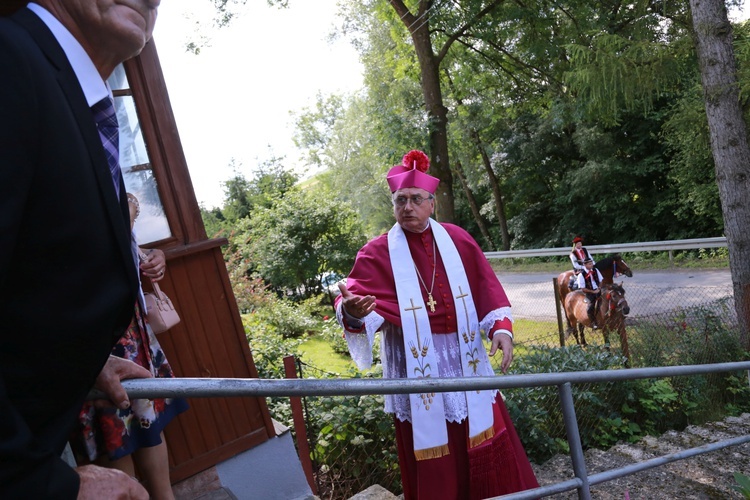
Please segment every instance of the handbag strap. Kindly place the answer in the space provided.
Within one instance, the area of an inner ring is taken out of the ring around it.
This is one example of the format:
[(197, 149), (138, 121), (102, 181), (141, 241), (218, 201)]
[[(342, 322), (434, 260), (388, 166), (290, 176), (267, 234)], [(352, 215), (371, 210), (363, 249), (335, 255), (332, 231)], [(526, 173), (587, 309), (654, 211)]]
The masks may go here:
[(158, 282), (152, 280), (151, 283), (153, 287), (155, 293), (158, 299), (158, 300), (162, 301), (164, 300), (164, 296), (158, 284)]

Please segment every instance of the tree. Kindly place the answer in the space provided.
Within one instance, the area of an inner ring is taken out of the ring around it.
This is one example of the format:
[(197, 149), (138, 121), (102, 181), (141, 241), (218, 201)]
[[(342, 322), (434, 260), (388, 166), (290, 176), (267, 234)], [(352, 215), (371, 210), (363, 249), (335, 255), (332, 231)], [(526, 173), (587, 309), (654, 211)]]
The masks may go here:
[(283, 166), (283, 158), (274, 157), (261, 164), (253, 173), (253, 177), (249, 180), (239, 171), (239, 167), (232, 162), (235, 174), (232, 178), (224, 182), (224, 190), (225, 194), (224, 205), (221, 212), (224, 218), (230, 223), (238, 221), (251, 215), (254, 210), (262, 207), (266, 208), (270, 207), (275, 199), (282, 197), (297, 183), (298, 177)]
[(740, 104), (735, 58), (733, 47), (732, 27), (728, 20), (723, 0), (690, 0), (695, 40), (700, 66), (712, 150), (724, 221), (724, 229), (728, 244), (735, 303), (743, 345), (750, 350), (750, 233), (747, 229), (750, 225), (750, 149), (748, 145), (747, 130)]
[(436, 194), (437, 204), (437, 215), (440, 220), (451, 222), (455, 221), (453, 191), (453, 182), (450, 164), (448, 141), (448, 109), (444, 106), (440, 74), (440, 66), (454, 43), (472, 27), (477, 24), (505, 0), (492, 0), (473, 12), (469, 8), (464, 11), (469, 13), (465, 22), (453, 27), (450, 32), (442, 32), (444, 36), (436, 52), (433, 48), (433, 35), (430, 29), (430, 20), (438, 8), (434, 0), (419, 0), (415, 15), (402, 0), (390, 0), (391, 5), (410, 34), (419, 63), (421, 82), (425, 107), (428, 116), (431, 159), (431, 173), (441, 181), (440, 188)]
[(334, 199), (356, 211), (370, 237), (382, 233), (393, 224), (393, 215), (388, 187), (385, 178), (385, 173), (391, 166), (387, 159), (390, 155), (383, 151), (405, 151), (407, 139), (397, 140), (393, 137), (409, 135), (391, 132), (395, 128), (401, 129), (398, 123), (384, 123), (384, 117), (394, 118), (398, 113), (378, 112), (378, 108), (386, 107), (383, 101), (352, 97), (339, 107), (335, 103), (341, 101), (333, 96), (325, 99), (320, 96), (314, 109), (306, 108), (296, 115), (296, 131), (294, 139), (297, 146), (305, 151), (308, 161), (325, 171), (314, 178), (314, 189), (326, 191), (318, 195)]
[[(365, 64), (366, 89), (352, 97), (320, 97), (317, 109), (299, 119), (299, 145), (307, 150), (307, 160), (328, 170), (314, 181), (331, 189), (328, 195), (350, 206), (363, 218), (369, 235), (377, 234), (393, 223), (382, 174), (409, 149), (418, 148), (430, 152), (437, 167), (433, 133), (444, 117), (450, 157), (438, 154), (454, 175), (460, 161), (464, 190), (455, 191), (454, 218), (478, 236), (488, 236), (514, 248), (558, 246), (574, 234), (583, 233), (597, 243), (712, 236), (720, 231), (723, 221), (708, 142), (708, 124), (697, 120), (695, 88), (698, 72), (686, 3), (565, 0), (435, 2), (426, 0), (341, 2), (342, 31), (352, 36)], [(442, 80), (430, 80), (434, 66)], [(489, 222), (481, 232), (482, 217)]]
[(254, 264), (255, 273), (279, 293), (291, 291), (297, 295), (307, 296), (320, 290), (320, 274), (329, 271), (345, 274), (351, 269), (357, 251), (366, 241), (355, 213), (335, 200), (317, 195), (313, 192), (296, 189), (287, 192), (283, 198), (276, 199), (270, 207), (256, 209), (251, 216), (240, 223), (237, 239), (240, 252)]

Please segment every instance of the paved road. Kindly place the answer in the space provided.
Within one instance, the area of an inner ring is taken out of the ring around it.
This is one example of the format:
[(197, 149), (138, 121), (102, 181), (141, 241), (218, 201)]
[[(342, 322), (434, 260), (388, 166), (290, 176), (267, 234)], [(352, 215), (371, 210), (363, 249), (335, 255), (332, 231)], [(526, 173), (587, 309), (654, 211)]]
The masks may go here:
[[(630, 278), (622, 276), (614, 281), (621, 283), (626, 291), (626, 297), (631, 308), (631, 316), (644, 316), (678, 308), (695, 306), (732, 295), (731, 273), (727, 270), (634, 271), (634, 276)], [(558, 275), (554, 273), (512, 273), (505, 272), (497, 274), (513, 306), (513, 313), (515, 318), (552, 319), (556, 317), (552, 279)]]

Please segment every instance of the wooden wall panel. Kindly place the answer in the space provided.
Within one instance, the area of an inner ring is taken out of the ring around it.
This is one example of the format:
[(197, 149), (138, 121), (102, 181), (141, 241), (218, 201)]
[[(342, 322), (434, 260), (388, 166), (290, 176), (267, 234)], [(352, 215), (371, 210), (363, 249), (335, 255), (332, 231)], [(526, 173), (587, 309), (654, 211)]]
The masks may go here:
[[(258, 376), (252, 358), (221, 251), (221, 246), (227, 240), (208, 240), (200, 215), (154, 44), (150, 42), (139, 57), (127, 62), (125, 66), (159, 192), (173, 236), (150, 245), (166, 251), (169, 271), (160, 285), (173, 301), (181, 317), (181, 323), (159, 337), (176, 377), (202, 377), (245, 378)], [(274, 434), (273, 423), (263, 398), (197, 398), (189, 400), (190, 408), (167, 426), (165, 433), (169, 448), (172, 482), (179, 481), (265, 441)], [(210, 95), (195, 98), (211, 99)]]
[[(177, 377), (205, 377), (238, 378), (257, 377), (257, 371), (252, 363), (252, 358), (236, 306), (227, 280), (221, 278), (227, 274), (219, 246), (184, 256), (172, 256), (168, 250), (168, 273), (160, 286), (172, 299), (181, 317), (181, 323), (171, 330), (160, 335), (160, 341)], [(170, 454), (172, 481), (178, 481), (264, 441), (274, 434), (264, 398), (196, 398), (189, 400), (190, 409), (168, 425), (165, 432)]]

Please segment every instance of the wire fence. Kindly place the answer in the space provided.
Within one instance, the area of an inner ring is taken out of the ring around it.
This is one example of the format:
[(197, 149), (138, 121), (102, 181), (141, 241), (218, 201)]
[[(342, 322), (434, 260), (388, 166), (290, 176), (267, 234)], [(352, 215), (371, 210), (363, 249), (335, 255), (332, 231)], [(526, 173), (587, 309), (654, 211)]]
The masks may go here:
[[(669, 288), (638, 284), (634, 281), (623, 283), (631, 312), (624, 321), (630, 356), (628, 367), (651, 367), (714, 363), (739, 360), (745, 355), (739, 345), (731, 285)], [(392, 417), (383, 412), (383, 396), (304, 397), (307, 434), (309, 439), (319, 496), (323, 499), (345, 499), (377, 483), (396, 494), (402, 491)], [(731, 381), (718, 375), (699, 375), (640, 386), (638, 381), (576, 384), (573, 392), (583, 448), (611, 446), (632, 436), (683, 427), (697, 420), (715, 418), (730, 405)], [(616, 369), (627, 365), (619, 335), (611, 335), (607, 345), (600, 333), (587, 330), (588, 348), (576, 345), (574, 336), (566, 337), (563, 348), (552, 280), (548, 282), (504, 283), (504, 287), (513, 305), (515, 357), (512, 373), (530, 373)], [(503, 391), (511, 415), (532, 462), (539, 464), (566, 449), (566, 432), (555, 386), (510, 389)], [(298, 362), (300, 378), (326, 378), (332, 376), (325, 369)], [(500, 360), (497, 356), (493, 361), (498, 372)]]

